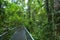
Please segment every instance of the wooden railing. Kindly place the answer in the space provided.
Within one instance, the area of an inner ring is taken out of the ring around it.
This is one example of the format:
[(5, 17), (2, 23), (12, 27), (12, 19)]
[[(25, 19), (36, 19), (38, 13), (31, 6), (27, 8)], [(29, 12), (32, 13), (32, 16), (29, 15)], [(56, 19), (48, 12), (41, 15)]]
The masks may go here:
[[(12, 30), (16, 31), (14, 32), (9, 40), (34, 40), (32, 36), (26, 28), (27, 27), (21, 27), (23, 28), (19, 27), (18, 28), (14, 27), (16, 28), (9, 29), (9, 31), (14, 31)], [(5, 36), (6, 35), (10, 32), (7, 31), (5, 32), (4, 33), (0, 35), (0, 40), (3, 40)]]
[(16, 26), (15, 28), (9, 29), (11, 28), (6, 28), (5, 32), (1, 34), (0, 35), (0, 40), (5, 40), (3, 39), (7, 36), (5, 35), (8, 35), (9, 31), (17, 30)]

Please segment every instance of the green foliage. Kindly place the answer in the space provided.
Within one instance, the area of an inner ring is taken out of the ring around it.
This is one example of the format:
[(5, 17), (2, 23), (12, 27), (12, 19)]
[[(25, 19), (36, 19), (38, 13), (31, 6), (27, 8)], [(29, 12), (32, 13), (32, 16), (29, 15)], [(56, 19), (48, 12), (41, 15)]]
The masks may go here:
[[(4, 32), (3, 28), (9, 27), (8, 28), (14, 28), (14, 27), (18, 27), (18, 26), (23, 25), (26, 26), (27, 28), (30, 32), (34, 38), (35, 40), (54, 40), (54, 38), (53, 38), (54, 36), (51, 38), (52, 35), (53, 27), (52, 27), (52, 23), (49, 24), (48, 22), (48, 16), (47, 15), (46, 9), (45, 9), (46, 7), (45, 7), (45, 1), (44, 0), (28, 0), (28, 2), (27, 3), (25, 3), (25, 0), (18, 0), (17, 2), (10, 2), (10, 0), (6, 0), (6, 1), (0, 1), (1, 6), (3, 5), (2, 3), (4, 2), (5, 3), (4, 6), (3, 6), (4, 8), (3, 9), (0, 7), (1, 14), (2, 14), (2, 11), (3, 11), (3, 15), (0, 15), (0, 34)], [(10, 37), (11, 37), (12, 32), (15, 32), (13, 31), (11, 32), (10, 30), (8, 36), (7, 37), (8, 39), (7, 40), (9, 40)], [(3, 17), (2, 19), (1, 16)], [(5, 10), (3, 11), (3, 9)], [(53, 9), (51, 8), (53, 10)], [(1, 25), (3, 25), (1, 26)], [(52, 4), (52, 3), (51, 3)], [(1, 9), (2, 9), (2, 10)], [(3, 20), (3, 21), (2, 21)], [(2, 26), (3, 26), (3, 27)], [(2, 28), (1, 27), (2, 27)], [(10, 34), (10, 35), (9, 35)]]

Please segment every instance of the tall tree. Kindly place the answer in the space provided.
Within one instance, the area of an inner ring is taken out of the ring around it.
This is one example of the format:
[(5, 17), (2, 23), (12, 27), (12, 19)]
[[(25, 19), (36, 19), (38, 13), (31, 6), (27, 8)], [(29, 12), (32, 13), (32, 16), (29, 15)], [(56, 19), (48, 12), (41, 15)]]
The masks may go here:
[[(48, 20), (48, 25), (50, 25), (49, 28), (50, 31), (48, 31), (52, 33), (49, 33), (50, 37), (49, 36), (49, 40), (52, 39), (50, 40), (55, 40), (55, 31), (54, 20), (54, 0), (46, 0), (46, 7)], [(53, 38), (50, 38), (51, 37)]]
[(59, 22), (60, 18), (60, 11), (59, 13), (60, 9), (60, 1), (58, 0), (53, 0), (56, 2), (54, 3), (55, 15), (54, 13), (55, 18), (54, 18), (56, 26), (56, 36), (57, 40), (60, 40), (59, 38), (60, 34), (60, 20)]

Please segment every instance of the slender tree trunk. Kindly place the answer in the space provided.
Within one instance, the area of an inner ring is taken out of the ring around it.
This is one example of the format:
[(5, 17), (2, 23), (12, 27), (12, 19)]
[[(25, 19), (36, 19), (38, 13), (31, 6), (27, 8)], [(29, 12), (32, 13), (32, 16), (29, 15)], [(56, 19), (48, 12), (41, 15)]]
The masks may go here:
[(60, 39), (57, 38), (59, 38), (60, 30), (60, 11), (59, 13), (60, 9), (60, 0), (54, 0), (55, 3), (54, 4), (55, 14), (55, 18), (56, 30), (56, 36), (57, 40), (60, 40)]
[[(54, 21), (54, 0), (46, 0), (46, 8), (47, 12), (48, 20), (49, 25), (51, 25), (49, 30), (52, 30), (50, 31), (51, 33), (52, 34), (48, 34), (51, 35), (52, 38), (49, 37), (50, 40), (55, 40), (55, 36), (54, 38), (55, 34), (55, 33), (54, 29), (55, 31)], [(54, 36), (53, 37), (53, 35), (54, 35)], [(52, 31), (53, 31), (53, 32), (52, 32)]]
[(5, 11), (3, 7), (4, 6), (3, 3), (5, 1), (0, 1), (0, 26), (3, 27), (5, 22), (4, 23), (5, 17)]

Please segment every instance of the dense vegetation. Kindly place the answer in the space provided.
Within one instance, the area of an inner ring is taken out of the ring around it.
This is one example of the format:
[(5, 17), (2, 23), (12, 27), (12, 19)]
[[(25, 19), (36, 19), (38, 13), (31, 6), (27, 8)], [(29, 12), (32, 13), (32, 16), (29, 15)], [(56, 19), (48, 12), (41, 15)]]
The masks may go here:
[[(56, 10), (54, 10), (54, 1), (53, 0), (0, 0), (0, 34), (4, 33), (7, 29), (5, 28), (11, 29), (15, 27), (19, 27), (20, 25), (24, 25), (29, 31), (31, 33), (34, 39), (36, 40), (55, 40), (57, 35), (55, 35), (55, 33), (56, 31), (55, 30), (56, 27), (55, 27), (55, 22), (57, 22), (57, 21), (55, 21), (56, 20), (56, 15), (54, 15), (54, 14)], [(9, 35), (5, 37), (10, 37), (11, 35)], [(7, 40), (9, 40), (9, 38)], [(10, 32), (9, 33), (10, 33)], [(6, 40), (6, 39), (5, 40)]]

